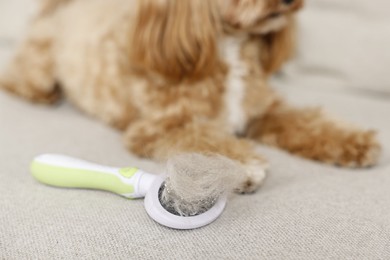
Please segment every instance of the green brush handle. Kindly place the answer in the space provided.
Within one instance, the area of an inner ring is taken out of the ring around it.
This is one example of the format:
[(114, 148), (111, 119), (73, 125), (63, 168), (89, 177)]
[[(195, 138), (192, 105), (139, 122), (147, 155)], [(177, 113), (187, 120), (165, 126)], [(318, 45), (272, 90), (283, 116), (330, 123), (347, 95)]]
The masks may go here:
[(62, 155), (51, 154), (39, 155), (34, 159), (31, 165), (31, 172), (35, 179), (45, 184), (58, 187), (95, 189), (109, 191), (130, 199), (144, 197), (149, 188), (156, 176), (142, 171), (135, 167), (123, 168), (119, 168), (104, 166), (78, 159)]

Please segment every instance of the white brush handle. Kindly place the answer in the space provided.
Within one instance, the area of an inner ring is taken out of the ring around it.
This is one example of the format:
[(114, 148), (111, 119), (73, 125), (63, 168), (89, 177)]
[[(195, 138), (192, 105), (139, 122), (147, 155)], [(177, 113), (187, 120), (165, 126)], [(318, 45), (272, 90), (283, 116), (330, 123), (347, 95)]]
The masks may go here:
[(62, 155), (52, 154), (46, 154), (38, 156), (34, 159), (31, 165), (31, 171), (34, 177), (39, 181), (46, 184), (59, 187), (74, 188), (83, 188), (104, 190), (116, 193), (127, 198), (140, 198), (145, 196), (156, 176), (145, 172), (134, 167), (123, 168), (119, 168), (100, 165), (82, 160)]

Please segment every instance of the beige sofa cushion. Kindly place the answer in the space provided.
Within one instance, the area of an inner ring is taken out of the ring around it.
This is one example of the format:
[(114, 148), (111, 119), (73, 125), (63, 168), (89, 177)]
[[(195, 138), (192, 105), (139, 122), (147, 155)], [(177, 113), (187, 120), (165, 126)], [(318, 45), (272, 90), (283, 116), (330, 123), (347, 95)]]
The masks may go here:
[(26, 27), (26, 23), (30, 16), (32, 15), (36, 8), (36, 1), (32, 0), (14, 0), (10, 1), (6, 0), (0, 0), (0, 37), (3, 38), (19, 39)]
[(328, 85), (353, 87), (390, 93), (390, 17), (389, 13), (390, 7), (390, 0), (377, 0), (373, 1), (363, 0), (307, 0), (306, 8), (299, 17), (300, 33), (297, 59), (287, 70), (288, 75), (292, 78), (304, 83), (315, 86), (320, 81)]

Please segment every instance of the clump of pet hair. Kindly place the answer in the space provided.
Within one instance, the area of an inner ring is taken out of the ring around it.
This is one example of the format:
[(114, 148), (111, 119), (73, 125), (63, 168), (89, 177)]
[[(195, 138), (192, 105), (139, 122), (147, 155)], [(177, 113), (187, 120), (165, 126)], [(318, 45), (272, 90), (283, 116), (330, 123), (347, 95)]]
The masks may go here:
[(174, 214), (182, 216), (193, 216), (201, 214), (210, 209), (217, 201), (220, 196), (226, 195), (229, 191), (233, 190), (234, 186), (238, 183), (243, 172), (243, 168), (237, 163), (232, 160), (220, 155), (214, 155), (208, 156), (195, 153), (183, 154), (172, 157), (167, 163), (167, 178), (165, 182), (165, 186), (161, 189), (160, 196), (160, 200), (165, 209)]

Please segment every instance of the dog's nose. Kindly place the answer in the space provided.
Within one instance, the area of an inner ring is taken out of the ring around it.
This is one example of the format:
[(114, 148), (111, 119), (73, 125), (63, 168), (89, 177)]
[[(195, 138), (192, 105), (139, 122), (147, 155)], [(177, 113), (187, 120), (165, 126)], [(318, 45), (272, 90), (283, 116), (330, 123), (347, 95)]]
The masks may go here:
[(293, 3), (295, 1), (293, 0), (282, 0), (282, 3), (286, 5), (289, 5)]

